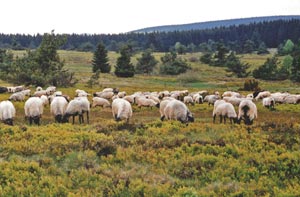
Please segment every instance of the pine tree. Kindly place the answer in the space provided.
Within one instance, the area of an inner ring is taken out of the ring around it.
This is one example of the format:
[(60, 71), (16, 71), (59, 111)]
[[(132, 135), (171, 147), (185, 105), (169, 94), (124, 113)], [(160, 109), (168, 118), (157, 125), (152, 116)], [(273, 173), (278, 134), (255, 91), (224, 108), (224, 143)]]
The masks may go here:
[(235, 56), (234, 52), (231, 52), (229, 56), (228, 56), (225, 64), (228, 69), (226, 69), (230, 72), (233, 72), (237, 77), (242, 78), (246, 77), (249, 75), (249, 71), (248, 73), (247, 70), (250, 66), (250, 65), (246, 63), (242, 63), (237, 56)]
[(146, 51), (142, 53), (142, 57), (137, 59), (138, 61), (137, 66), (136, 64), (136, 69), (137, 73), (148, 74), (150, 74), (151, 73), (158, 62), (152, 55), (150, 50), (146, 50)]
[(100, 71), (102, 73), (109, 73), (111, 69), (111, 67), (108, 62), (107, 51), (103, 43), (99, 43), (93, 57), (92, 63), (93, 67), (93, 73), (97, 73), (95, 72)]
[(130, 48), (128, 45), (124, 45), (126, 46), (123, 46), (120, 52), (121, 56), (117, 59), (117, 63), (115, 67), (115, 75), (118, 77), (133, 77), (135, 72), (133, 64), (130, 61), (131, 57), (131, 53)]

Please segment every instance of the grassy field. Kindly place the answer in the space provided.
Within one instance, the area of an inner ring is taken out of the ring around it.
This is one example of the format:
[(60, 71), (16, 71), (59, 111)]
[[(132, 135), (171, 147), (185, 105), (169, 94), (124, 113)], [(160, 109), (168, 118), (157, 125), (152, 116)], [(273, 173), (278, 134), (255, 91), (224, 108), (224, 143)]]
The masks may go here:
[[(149, 109), (133, 106), (133, 116), (129, 123), (114, 122), (110, 108), (92, 108), (90, 114), (90, 124), (55, 124), (48, 105), (44, 110), (41, 126), (30, 126), (24, 119), (24, 102), (14, 102), (17, 112), (14, 126), (0, 125), (0, 196), (300, 196), (300, 115), (299, 117), (300, 105), (277, 104), (274, 110), (270, 111), (257, 101), (258, 117), (252, 126), (212, 123), (212, 107), (206, 103), (188, 106), (195, 118), (195, 122), (187, 125), (174, 121), (160, 121), (160, 115), (157, 108)], [(91, 88), (87, 86), (91, 71), (92, 53), (83, 52), (59, 51), (61, 58), (65, 60), (66, 67), (75, 72), (79, 82), (74, 88), (57, 88), (74, 98), (76, 89), (83, 89), (90, 93), (102, 90), (105, 87), (116, 87), (130, 94), (140, 91), (180, 90), (187, 89), (191, 92), (205, 89), (212, 93), (218, 90), (221, 94), (227, 90), (237, 90), (243, 87), (244, 79), (231, 78), (223, 68), (216, 68), (196, 62), (191, 62), (192, 69), (189, 73), (178, 76), (166, 76), (154, 75), (150, 76), (136, 75), (132, 78), (117, 78), (112, 74), (100, 74), (99, 84)], [(288, 91), (292, 93), (299, 93), (299, 85), (289, 81), (275, 82), (259, 81), (260, 87), (271, 91)], [(270, 55), (259, 56), (250, 54), (241, 57), (243, 62), (248, 62), (255, 67), (261, 65)], [(109, 52), (110, 65), (115, 65), (118, 54)], [(187, 61), (192, 57), (200, 58), (200, 53), (182, 55)], [(0, 95), (0, 101), (9, 98), (9, 93)], [(139, 53), (131, 59), (135, 63)], [(157, 59), (164, 54), (154, 54)], [(245, 95), (251, 92), (241, 92)], [(2, 81), (2, 85), (9, 85)]]

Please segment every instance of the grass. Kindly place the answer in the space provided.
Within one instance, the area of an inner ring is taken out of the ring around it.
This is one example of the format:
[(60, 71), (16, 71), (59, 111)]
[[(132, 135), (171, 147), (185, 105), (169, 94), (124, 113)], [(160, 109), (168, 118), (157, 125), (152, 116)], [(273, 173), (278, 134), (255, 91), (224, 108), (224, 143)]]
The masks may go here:
[[(188, 106), (195, 118), (195, 122), (187, 125), (174, 121), (160, 121), (160, 115), (157, 108), (150, 109), (133, 106), (133, 116), (128, 124), (114, 121), (110, 108), (91, 108), (90, 124), (56, 124), (50, 113), (49, 105), (45, 107), (41, 126), (29, 125), (24, 119), (24, 102), (14, 102), (17, 112), (13, 128), (0, 123), (0, 194), (6, 196), (144, 196), (291, 196), (300, 194), (299, 176), (300, 120), (299, 112), (300, 105), (276, 105), (275, 110), (271, 111), (263, 107), (261, 101), (257, 101), (258, 117), (253, 126), (212, 123), (212, 106), (208, 106), (207, 103)], [(136, 75), (132, 78), (118, 78), (111, 74), (100, 74), (99, 85), (87, 88), (87, 81), (91, 75), (91, 67), (92, 53), (67, 51), (59, 51), (61, 58), (65, 60), (66, 67), (75, 72), (80, 81), (75, 87), (58, 89), (73, 98), (77, 89), (83, 89), (90, 93), (101, 90), (105, 87), (116, 87), (130, 94), (139, 91), (151, 91), (187, 89), (191, 92), (205, 89), (212, 93), (217, 90), (221, 93), (226, 90), (237, 90), (242, 87), (244, 80), (228, 76), (224, 68), (216, 68), (197, 62), (192, 62), (193, 80), (187, 81), (188, 73), (182, 76)], [(273, 91), (288, 91), (292, 93), (299, 93), (299, 85), (288, 81), (278, 82), (258, 81), (261, 88)], [(242, 56), (243, 60), (251, 62), (256, 66), (264, 62), (268, 55), (260, 56), (251, 54)], [(118, 54), (109, 52), (109, 59), (112, 66), (115, 64)], [(201, 54), (195, 53), (181, 56), (187, 59)], [(0, 100), (6, 100), (10, 94), (0, 94)], [(156, 59), (164, 54), (154, 53)], [(0, 85), (10, 85), (2, 81)], [(135, 62), (139, 54), (133, 57)], [(241, 92), (245, 95), (251, 92)]]

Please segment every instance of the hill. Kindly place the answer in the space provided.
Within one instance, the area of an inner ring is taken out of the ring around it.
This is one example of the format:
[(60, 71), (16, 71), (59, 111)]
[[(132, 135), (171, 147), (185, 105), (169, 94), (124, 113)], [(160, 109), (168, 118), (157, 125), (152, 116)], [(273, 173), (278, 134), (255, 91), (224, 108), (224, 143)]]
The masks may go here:
[(131, 31), (132, 32), (136, 33), (157, 32), (163, 32), (178, 31), (199, 30), (209, 29), (221, 27), (226, 27), (242, 25), (247, 25), (253, 23), (266, 22), (270, 21), (283, 20), (300, 19), (300, 15), (286, 15), (284, 16), (271, 16), (259, 17), (243, 18), (235, 19), (221, 20), (213, 21), (201, 22), (185, 24), (173, 25), (169, 25), (159, 26), (149, 27)]

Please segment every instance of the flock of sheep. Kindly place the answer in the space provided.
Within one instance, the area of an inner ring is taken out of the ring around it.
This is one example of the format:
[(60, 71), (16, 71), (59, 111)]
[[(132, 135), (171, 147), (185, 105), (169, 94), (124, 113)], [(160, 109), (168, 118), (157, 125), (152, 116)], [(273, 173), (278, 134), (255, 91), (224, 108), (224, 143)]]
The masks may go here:
[[(206, 91), (190, 92), (187, 90), (152, 92), (136, 92), (128, 96), (125, 91), (120, 91), (115, 88), (106, 88), (99, 92), (93, 93), (92, 104), (88, 98), (91, 95), (83, 90), (76, 89), (76, 96), (71, 100), (69, 96), (63, 94), (55, 89), (57, 87), (51, 86), (44, 90), (39, 86), (32, 95), (30, 89), (25, 89), (21, 86), (15, 87), (0, 87), (0, 93), (5, 92), (10, 92), (12, 93), (8, 100), (0, 102), (0, 119), (3, 123), (13, 125), (13, 120), (16, 114), (16, 111), (13, 102), (18, 101), (25, 101), (24, 108), (25, 114), (25, 118), (29, 120), (29, 124), (34, 123), (40, 125), (40, 119), (43, 113), (44, 106), (50, 105), (50, 111), (54, 118), (55, 122), (61, 123), (68, 122), (71, 116), (73, 125), (77, 115), (80, 123), (84, 123), (84, 113), (89, 124), (89, 118), (90, 108), (98, 106), (107, 107), (111, 107), (113, 118), (117, 121), (124, 120), (128, 122), (133, 113), (132, 109), (132, 105), (137, 105), (139, 108), (144, 107), (159, 107), (160, 120), (177, 120), (183, 123), (194, 122), (194, 117), (187, 105), (197, 103), (201, 104), (205, 102), (214, 106), (212, 115), (214, 123), (217, 116), (220, 117), (220, 123), (226, 123), (226, 118), (229, 118), (230, 122), (239, 123), (242, 121), (249, 126), (257, 117), (257, 108), (254, 101), (262, 100), (263, 106), (273, 108), (276, 103), (290, 103), (295, 104), (300, 102), (300, 95), (294, 95), (287, 93), (271, 93), (268, 91), (257, 92), (244, 96), (237, 92), (227, 91), (220, 95), (218, 91), (211, 95)], [(234, 106), (238, 106), (238, 113), (236, 113)]]

